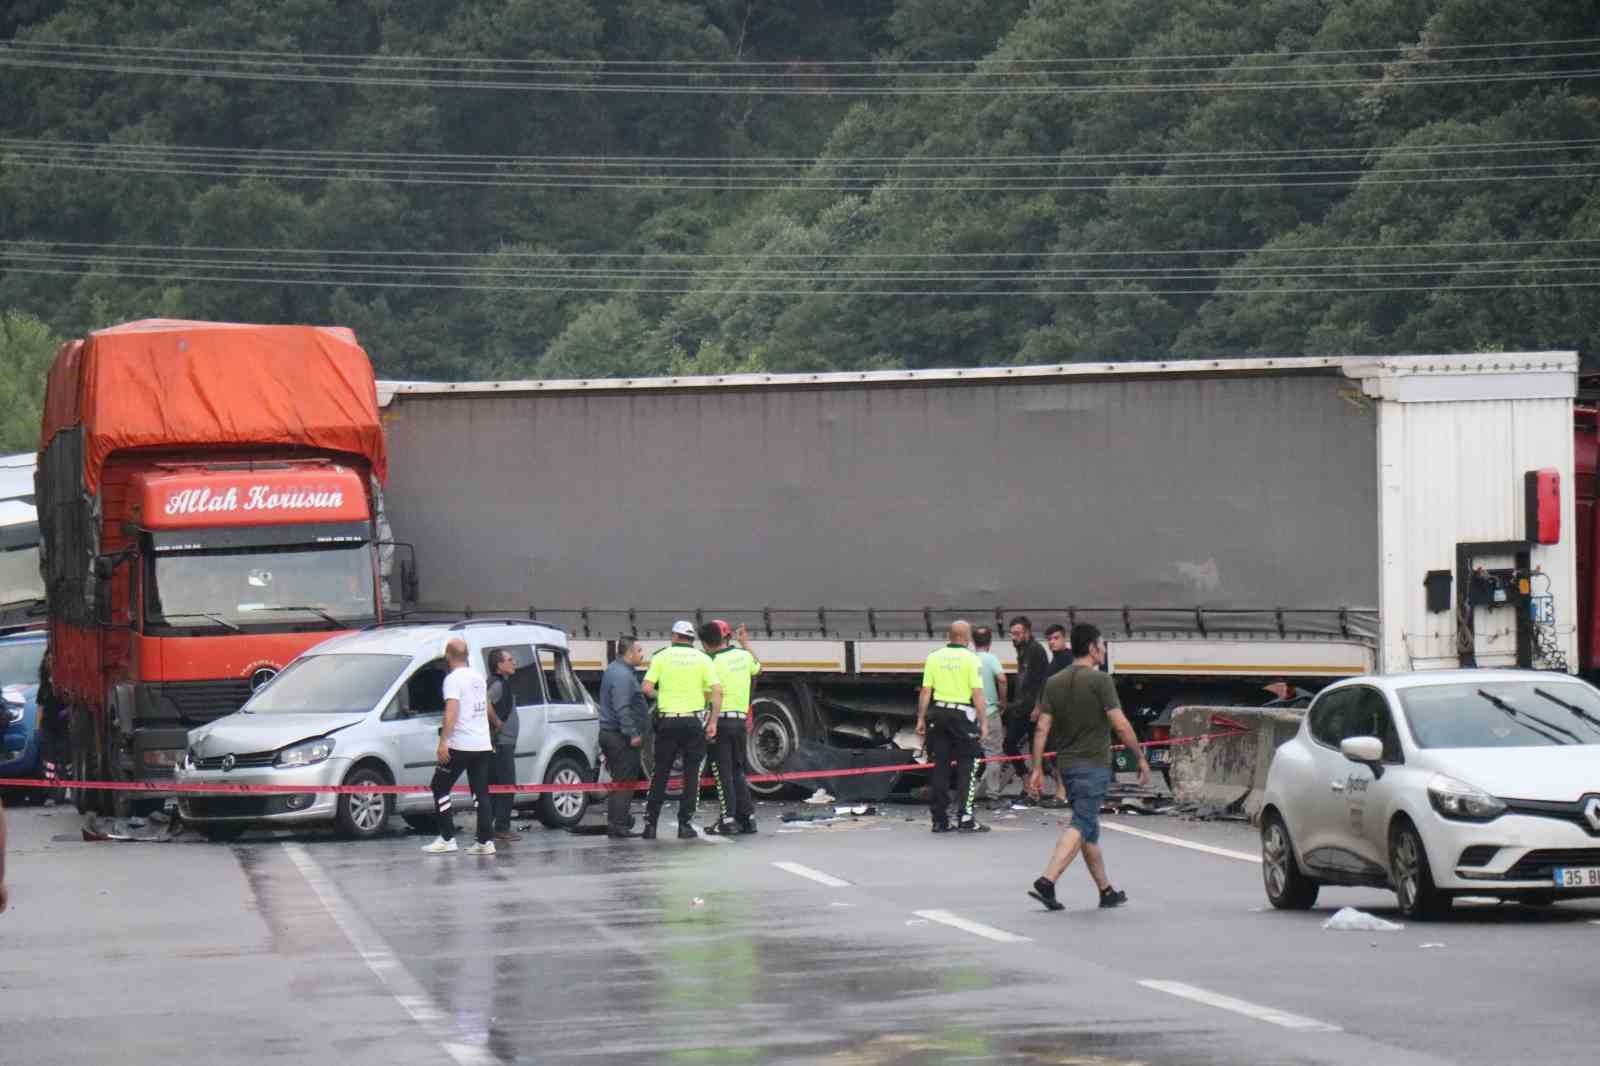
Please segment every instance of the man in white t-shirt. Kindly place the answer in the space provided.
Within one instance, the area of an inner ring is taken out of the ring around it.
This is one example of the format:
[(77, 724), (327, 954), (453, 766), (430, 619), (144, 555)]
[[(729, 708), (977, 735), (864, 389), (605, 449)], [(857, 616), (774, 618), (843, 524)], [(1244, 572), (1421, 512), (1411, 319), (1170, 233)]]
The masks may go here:
[(477, 842), (466, 849), (468, 854), (494, 855), (493, 814), (488, 787), (493, 754), (488, 717), (486, 683), (483, 676), (468, 666), (468, 649), (465, 640), (454, 636), (446, 643), (445, 658), (451, 669), (443, 684), (444, 716), (437, 752), (438, 766), (430, 783), (438, 814), (438, 837), (421, 850), (432, 854), (457, 852), (450, 792), (465, 771), (477, 804)]

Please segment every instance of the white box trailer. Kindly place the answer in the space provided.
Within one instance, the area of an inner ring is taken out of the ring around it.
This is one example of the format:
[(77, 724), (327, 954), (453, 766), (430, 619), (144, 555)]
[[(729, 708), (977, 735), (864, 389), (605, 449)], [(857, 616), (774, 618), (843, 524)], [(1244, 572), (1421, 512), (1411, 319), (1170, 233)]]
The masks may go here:
[(0, 628), (37, 623), (42, 620), (44, 605), (44, 586), (39, 563), (40, 538), (34, 498), (35, 457), (32, 452), (18, 455), (0, 456)]
[[(723, 618), (749, 625), (768, 670), (761, 695), (772, 720), (757, 762), (768, 767), (802, 735), (834, 732), (887, 736), (911, 713), (922, 658), (956, 616), (1000, 627), (1018, 612), (1044, 626), (1089, 620), (1105, 631), (1130, 707), (1221, 686), (1238, 695), (1281, 677), (1314, 684), (1357, 673), (1459, 665), (1574, 664), (1577, 579), (1572, 491), (1561, 492), (1559, 541), (1530, 543), (1524, 505), (1526, 474), (1547, 469), (1572, 487), (1576, 354), (1548, 353), (1107, 363), (955, 370), (621, 380), (379, 384), (392, 463), (386, 503), (420, 609), (540, 618), (569, 628), (579, 671), (599, 671), (617, 634), (664, 635), (674, 617)], [(1553, 608), (1535, 625), (1519, 575)], [(999, 627), (995, 648), (1010, 665), (1011, 649)]]

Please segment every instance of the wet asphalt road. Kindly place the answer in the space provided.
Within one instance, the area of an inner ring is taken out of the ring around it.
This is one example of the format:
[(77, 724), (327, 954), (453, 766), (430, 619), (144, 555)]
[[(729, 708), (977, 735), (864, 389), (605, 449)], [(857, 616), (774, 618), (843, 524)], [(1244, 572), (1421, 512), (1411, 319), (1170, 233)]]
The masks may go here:
[(882, 816), (798, 831), (782, 825), (768, 805), (757, 838), (619, 843), (535, 829), (494, 859), (419, 854), (420, 837), (403, 834), (355, 845), (319, 833), (248, 836), (237, 845), (80, 843), (77, 816), (59, 809), (10, 811), (12, 912), (0, 917), (0, 1062), (458, 1063), (561, 1062), (806, 1062), (876, 1064), (1001, 1060), (1058, 1064), (1390, 1063), (1594, 1062), (1600, 1030), (1596, 1009), (1600, 906), (1462, 907), (1451, 921), (1385, 934), (1323, 932), (1320, 922), (1346, 904), (1395, 918), (1388, 894), (1330, 889), (1313, 915), (1265, 910), (1249, 827), (1132, 816), (1108, 821), (1237, 854), (1193, 850), (1121, 831), (1105, 834), (1111, 877), (1133, 897), (1125, 910), (1098, 912), (1087, 873), (1074, 867), (1060, 886), (1067, 911), (1048, 915), (1024, 895), (1057, 832), (1056, 818), (1034, 811), (992, 821), (996, 831), (979, 837), (928, 835), (924, 811), (887, 805)]

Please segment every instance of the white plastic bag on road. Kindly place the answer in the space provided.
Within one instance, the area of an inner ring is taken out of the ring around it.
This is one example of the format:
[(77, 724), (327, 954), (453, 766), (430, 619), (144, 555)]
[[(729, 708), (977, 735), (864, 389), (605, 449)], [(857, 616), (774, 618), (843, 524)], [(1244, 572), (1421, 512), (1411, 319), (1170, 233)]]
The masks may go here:
[(1338, 911), (1324, 923), (1323, 929), (1333, 931), (1384, 932), (1395, 932), (1404, 930), (1404, 925), (1385, 920), (1350, 907), (1345, 907)]

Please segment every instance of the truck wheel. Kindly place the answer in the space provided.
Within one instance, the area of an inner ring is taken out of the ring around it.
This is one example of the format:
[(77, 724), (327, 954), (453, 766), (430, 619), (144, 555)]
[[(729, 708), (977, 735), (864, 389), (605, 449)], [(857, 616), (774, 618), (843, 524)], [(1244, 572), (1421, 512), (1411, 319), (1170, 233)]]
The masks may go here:
[[(536, 807), (537, 818), (547, 827), (565, 829), (576, 827), (580, 823), (588, 803), (588, 792), (548, 792), (540, 794)], [(584, 764), (574, 755), (563, 753), (553, 759), (545, 774), (545, 784), (562, 785), (583, 784), (591, 779)]]
[[(336, 806), (336, 825), (341, 835), (351, 839), (369, 839), (380, 835), (385, 829), (393, 811), (394, 797), (388, 794), (374, 792), (370, 793), (344, 793), (339, 795)], [(370, 766), (356, 768), (342, 783), (348, 786), (375, 785), (384, 786), (390, 783), (381, 772)]]
[[(765, 690), (757, 693), (751, 704), (751, 714), (754, 720), (747, 741), (749, 767), (752, 775), (776, 774), (791, 754), (798, 749), (803, 738), (800, 716), (792, 706), (793, 698), (789, 693)], [(781, 782), (751, 782), (752, 792), (765, 796), (776, 795), (789, 786)]]
[[(72, 776), (75, 781), (93, 780), (94, 762), (91, 758), (89, 739), (92, 735), (92, 729), (84, 712), (75, 708), (69, 723), (69, 740), (72, 756)], [(97, 797), (83, 788), (73, 788), (73, 802), (79, 814), (90, 814), (96, 811)]]

